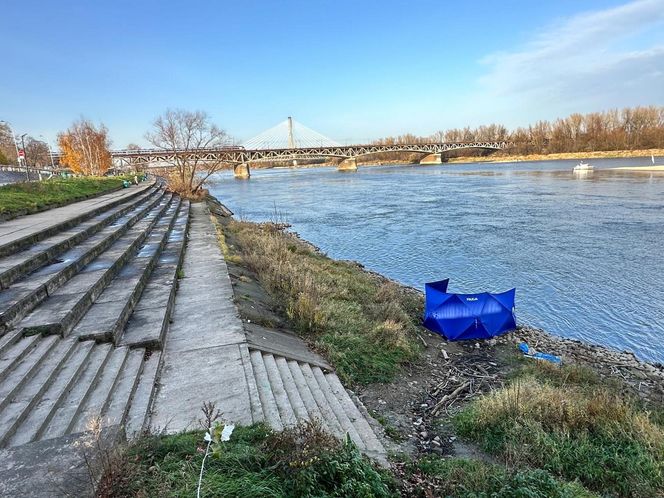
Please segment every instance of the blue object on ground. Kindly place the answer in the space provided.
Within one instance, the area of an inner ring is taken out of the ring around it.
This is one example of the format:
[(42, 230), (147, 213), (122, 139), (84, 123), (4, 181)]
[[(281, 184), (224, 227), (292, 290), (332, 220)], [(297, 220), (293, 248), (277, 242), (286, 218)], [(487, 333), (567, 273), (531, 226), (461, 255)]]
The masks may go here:
[(425, 284), (425, 312), (423, 325), (430, 330), (442, 335), (451, 341), (462, 340), (491, 338), (516, 328), (516, 320), (514, 312), (515, 288), (500, 294), (483, 293), (475, 294), (455, 294), (447, 293), (447, 286), (449, 279)]
[(519, 344), (519, 349), (523, 352), (525, 356), (536, 359), (543, 360), (558, 364), (562, 362), (561, 358), (555, 355), (551, 354), (538, 352), (530, 353), (530, 349), (527, 343), (523, 342)]

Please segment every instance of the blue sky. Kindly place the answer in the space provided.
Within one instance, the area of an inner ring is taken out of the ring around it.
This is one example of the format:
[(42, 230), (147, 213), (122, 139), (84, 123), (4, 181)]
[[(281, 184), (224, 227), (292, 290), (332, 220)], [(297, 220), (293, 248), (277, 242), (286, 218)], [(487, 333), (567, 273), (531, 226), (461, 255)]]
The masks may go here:
[(290, 116), (337, 141), (357, 142), (408, 132), (426, 135), (440, 129), (500, 121), (511, 127), (581, 112), (636, 105), (664, 105), (664, 0), (609, 1), (585, 0), (475, 2), (425, 1), (213, 1), (40, 1), (5, 2), (1, 10), (2, 72), (0, 79), (0, 120), (10, 121), (17, 133), (43, 134), (50, 139), (81, 115), (106, 124), (117, 149), (131, 142), (145, 144), (144, 136), (154, 118), (168, 108), (205, 109), (216, 123), (242, 142)]

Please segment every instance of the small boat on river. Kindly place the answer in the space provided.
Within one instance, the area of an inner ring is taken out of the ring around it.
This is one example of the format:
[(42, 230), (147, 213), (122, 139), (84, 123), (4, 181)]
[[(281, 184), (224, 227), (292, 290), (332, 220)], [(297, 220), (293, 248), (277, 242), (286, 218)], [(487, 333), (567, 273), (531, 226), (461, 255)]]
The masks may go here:
[(583, 171), (593, 171), (593, 166), (589, 164), (582, 161), (572, 169), (574, 172)]

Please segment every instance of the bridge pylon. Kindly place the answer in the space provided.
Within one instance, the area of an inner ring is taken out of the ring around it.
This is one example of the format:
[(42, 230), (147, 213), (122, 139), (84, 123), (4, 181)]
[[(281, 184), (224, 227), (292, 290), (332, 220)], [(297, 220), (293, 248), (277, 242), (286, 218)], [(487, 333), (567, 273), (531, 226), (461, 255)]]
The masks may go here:
[(250, 171), (250, 167), (248, 163), (239, 163), (234, 165), (234, 177), (240, 179), (249, 179), (251, 175)]
[(356, 171), (358, 170), (357, 161), (355, 157), (349, 157), (351, 158), (344, 159), (338, 166), (338, 171)]
[(432, 153), (422, 158), (419, 162), (419, 164), (424, 165), (429, 165), (442, 164), (442, 154), (440, 153)]

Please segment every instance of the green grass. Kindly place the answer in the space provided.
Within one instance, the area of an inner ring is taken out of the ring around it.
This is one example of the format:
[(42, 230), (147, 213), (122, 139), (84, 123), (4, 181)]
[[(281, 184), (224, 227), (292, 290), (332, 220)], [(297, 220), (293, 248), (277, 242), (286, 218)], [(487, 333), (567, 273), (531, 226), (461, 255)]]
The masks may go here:
[(15, 216), (37, 212), (49, 208), (63, 205), (114, 190), (122, 186), (123, 177), (78, 177), (68, 179), (56, 178), (39, 182), (27, 182), (11, 184), (0, 187), (0, 217), (7, 219)]
[(262, 285), (280, 305), (298, 333), (312, 342), (336, 368), (343, 381), (356, 384), (391, 381), (404, 364), (416, 358), (420, 350), (416, 335), (422, 309), (422, 298), (404, 290), (397, 285), (364, 271), (354, 263), (333, 260), (321, 254), (295, 237), (270, 225), (231, 221), (224, 229), (226, 234), (221, 234), (220, 243), (228, 260), (246, 265), (257, 274)]
[(532, 365), (525, 367), (510, 385), (474, 402), (456, 417), (455, 423), (458, 433), (476, 442), (487, 452), (501, 457), (507, 464), (518, 468), (535, 467), (570, 481), (578, 480), (587, 488), (601, 494), (630, 497), (652, 497), (664, 492), (664, 429), (659, 418), (661, 412), (644, 411), (639, 404), (620, 394), (616, 384), (607, 381), (587, 369), (572, 366), (557, 368), (545, 365)]
[(597, 496), (578, 483), (563, 482), (544, 470), (527, 469), (518, 471), (509, 470), (504, 467), (479, 461), (462, 459), (444, 459), (436, 457), (424, 457), (410, 466), (410, 473), (419, 473), (419, 477), (436, 490), (433, 496), (452, 496), (456, 498), (589, 498)]
[[(316, 426), (307, 425), (275, 434), (261, 424), (249, 427), (237, 427), (229, 442), (223, 443), (219, 457), (209, 457), (206, 461), (201, 495), (206, 497), (245, 498), (317, 496), (321, 498), (344, 497), (396, 497), (394, 481), (387, 471), (377, 469), (350, 443), (340, 443), (323, 433)], [(107, 496), (117, 497), (124, 496), (195, 497), (204, 449), (203, 432), (197, 431), (178, 435), (145, 437), (131, 446), (113, 466), (114, 479), (102, 479)]]
[(374, 410), (371, 410), (370, 413), (373, 418), (381, 424), (386, 435), (395, 441), (400, 442), (404, 440), (404, 437), (399, 430), (388, 422), (387, 419)]

